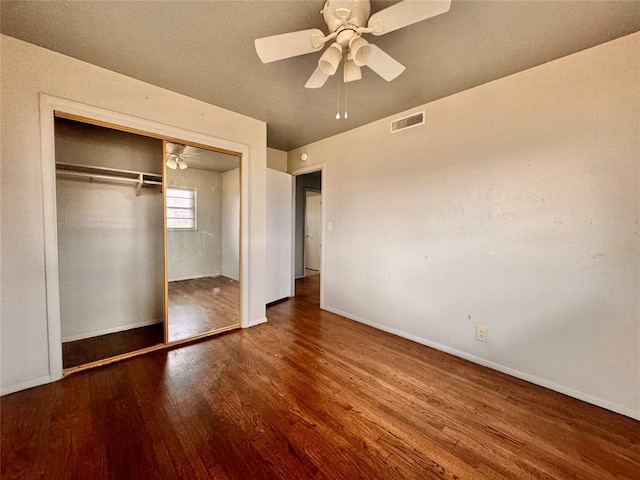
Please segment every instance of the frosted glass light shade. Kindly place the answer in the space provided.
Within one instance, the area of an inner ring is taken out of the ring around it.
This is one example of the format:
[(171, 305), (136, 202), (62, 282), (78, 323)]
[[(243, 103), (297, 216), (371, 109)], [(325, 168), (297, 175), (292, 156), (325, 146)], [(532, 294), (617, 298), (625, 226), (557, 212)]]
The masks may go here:
[(166, 161), (166, 166), (171, 169), (177, 169), (178, 164), (177, 159), (178, 158), (172, 155), (169, 155)]
[(328, 47), (322, 55), (318, 63), (319, 68), (327, 75), (333, 75), (336, 71), (342, 58), (342, 54), (343, 52), (342, 48), (337, 42)]
[(355, 64), (359, 67), (366, 65), (369, 60), (371, 56), (371, 46), (366, 40), (358, 36), (354, 36), (351, 40), (349, 44), (349, 50)]

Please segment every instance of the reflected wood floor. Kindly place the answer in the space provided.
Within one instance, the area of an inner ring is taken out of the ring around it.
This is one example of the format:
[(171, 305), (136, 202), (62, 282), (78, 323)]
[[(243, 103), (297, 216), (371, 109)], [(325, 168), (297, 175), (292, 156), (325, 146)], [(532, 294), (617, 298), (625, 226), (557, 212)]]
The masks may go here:
[(240, 325), (240, 299), (239, 282), (223, 276), (179, 281), (173, 281), (168, 283), (169, 303), (169, 341), (179, 340), (233, 325)]
[(2, 478), (181, 479), (485, 479), (638, 479), (640, 470), (640, 422), (619, 415), (318, 309), (318, 276), (298, 281), (297, 297), (269, 308), (269, 323), (168, 351), (160, 351), (70, 376), (59, 382), (5, 396), (1, 400)]
[(112, 357), (117, 355), (147, 348), (164, 342), (164, 323), (159, 323), (152, 325), (131, 329), (125, 331), (92, 337), (79, 340), (62, 343), (63, 368), (69, 368)]

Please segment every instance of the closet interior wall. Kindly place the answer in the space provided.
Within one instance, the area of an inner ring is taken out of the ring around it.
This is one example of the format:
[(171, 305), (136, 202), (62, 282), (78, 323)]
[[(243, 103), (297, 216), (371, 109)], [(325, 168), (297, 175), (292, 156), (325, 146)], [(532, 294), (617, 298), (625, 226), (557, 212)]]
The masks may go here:
[[(160, 186), (149, 185), (141, 188), (134, 182), (121, 182), (59, 173), (56, 184), (62, 342), (77, 340), (163, 322), (164, 290), (163, 245), (163, 200)], [(55, 140), (56, 162), (87, 167), (95, 167), (156, 174), (161, 181), (163, 146), (160, 140), (58, 118), (55, 122)]]

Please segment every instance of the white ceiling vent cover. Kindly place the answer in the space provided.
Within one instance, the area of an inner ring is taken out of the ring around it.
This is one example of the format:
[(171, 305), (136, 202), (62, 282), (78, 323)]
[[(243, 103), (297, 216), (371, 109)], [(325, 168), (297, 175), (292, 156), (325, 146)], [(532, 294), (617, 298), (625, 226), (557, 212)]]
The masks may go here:
[(403, 118), (392, 121), (390, 125), (390, 133), (396, 133), (400, 131), (419, 126), (425, 124), (425, 112), (423, 111)]

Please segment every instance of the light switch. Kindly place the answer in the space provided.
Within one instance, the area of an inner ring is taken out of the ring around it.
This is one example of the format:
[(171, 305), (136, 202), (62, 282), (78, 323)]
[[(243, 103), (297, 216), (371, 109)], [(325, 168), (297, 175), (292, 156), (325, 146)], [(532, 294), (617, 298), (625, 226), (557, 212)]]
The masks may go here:
[(332, 222), (328, 222), (327, 227), (328, 231), (332, 231)]

